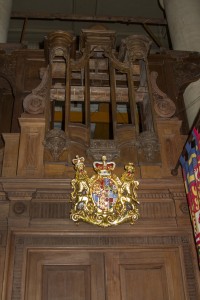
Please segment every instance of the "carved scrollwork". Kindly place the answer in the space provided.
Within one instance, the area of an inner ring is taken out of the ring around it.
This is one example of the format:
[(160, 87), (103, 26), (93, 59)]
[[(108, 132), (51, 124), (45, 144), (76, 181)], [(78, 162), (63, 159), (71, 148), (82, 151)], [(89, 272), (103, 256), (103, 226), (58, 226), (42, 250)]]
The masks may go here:
[(72, 59), (70, 61), (70, 65), (73, 70), (79, 70), (81, 68), (85, 67), (85, 66), (87, 63), (90, 57), (94, 55), (94, 53), (93, 49), (89, 52), (85, 50), (87, 49), (82, 49), (82, 52), (81, 50), (82, 55), (78, 60)]
[(175, 113), (176, 111), (176, 107), (174, 103), (165, 93), (161, 91), (157, 85), (157, 82), (156, 82), (158, 75), (158, 73), (154, 71), (152, 71), (150, 75), (150, 79), (152, 87), (154, 100), (154, 108), (156, 112), (159, 116), (164, 118), (168, 118), (172, 117)]
[(44, 113), (45, 103), (45, 98), (47, 94), (47, 90), (49, 75), (49, 69), (48, 67), (44, 73), (41, 83), (34, 89), (33, 89), (31, 94), (27, 95), (24, 99), (23, 103), (24, 111), (31, 114), (39, 114)]
[(66, 136), (65, 132), (59, 129), (51, 129), (46, 135), (45, 139), (43, 143), (45, 148), (47, 148), (50, 152), (54, 160), (57, 161), (63, 152), (63, 151), (67, 149), (69, 145), (69, 142)]
[(24, 100), (23, 104), (25, 112), (27, 112), (31, 114), (40, 114), (44, 112), (44, 98), (43, 98), (38, 95), (29, 94)]
[(127, 73), (130, 69), (130, 66), (128, 62), (126, 61), (122, 62), (116, 58), (115, 54), (114, 53), (114, 52), (109, 49), (104, 49), (105, 52), (104, 53), (105, 57), (108, 57), (112, 63), (114, 68), (118, 69), (119, 71)]

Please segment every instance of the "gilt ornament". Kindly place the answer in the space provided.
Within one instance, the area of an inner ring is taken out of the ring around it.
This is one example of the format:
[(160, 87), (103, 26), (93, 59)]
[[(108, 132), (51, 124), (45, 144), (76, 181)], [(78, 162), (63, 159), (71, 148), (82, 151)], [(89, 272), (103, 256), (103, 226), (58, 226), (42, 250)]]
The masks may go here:
[(125, 165), (125, 170), (119, 179), (113, 172), (115, 168), (115, 163), (111, 161), (107, 162), (106, 156), (102, 156), (102, 161), (96, 161), (93, 163), (94, 171), (97, 173), (91, 177), (89, 177), (85, 168), (84, 157), (79, 157), (78, 155), (72, 160), (76, 172), (75, 177), (71, 182), (73, 190), (71, 194), (72, 207), (71, 212), (71, 219), (76, 222), (82, 221), (103, 227), (107, 227), (127, 222), (133, 225), (139, 216), (138, 204), (139, 204), (136, 191), (138, 188), (139, 182), (134, 180), (135, 168), (132, 162)]

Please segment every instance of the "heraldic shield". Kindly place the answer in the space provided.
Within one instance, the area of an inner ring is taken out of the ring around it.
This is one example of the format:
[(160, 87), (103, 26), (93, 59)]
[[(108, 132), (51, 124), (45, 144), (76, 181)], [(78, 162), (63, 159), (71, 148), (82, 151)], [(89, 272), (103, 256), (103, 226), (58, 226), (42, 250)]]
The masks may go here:
[(77, 155), (75, 159), (72, 160), (76, 172), (76, 176), (72, 181), (73, 192), (71, 194), (72, 207), (71, 212), (71, 219), (76, 222), (83, 221), (103, 227), (107, 227), (120, 224), (125, 222), (129, 222), (132, 224), (138, 219), (139, 215), (138, 206), (139, 202), (137, 198), (136, 190), (138, 189), (139, 182), (134, 180), (135, 169), (133, 163), (129, 163), (125, 166), (125, 170), (120, 179), (114, 174), (112, 173), (115, 168), (115, 162), (107, 162), (106, 156), (102, 156), (102, 161), (95, 161), (93, 165), (96, 174), (90, 178), (87, 173), (84, 162), (84, 157), (80, 157)]

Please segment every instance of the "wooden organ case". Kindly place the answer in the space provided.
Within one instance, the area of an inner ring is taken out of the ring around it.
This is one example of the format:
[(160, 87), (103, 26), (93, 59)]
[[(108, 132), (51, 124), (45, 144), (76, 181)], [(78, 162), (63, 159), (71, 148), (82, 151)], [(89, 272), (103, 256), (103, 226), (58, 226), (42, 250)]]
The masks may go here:
[[(148, 38), (143, 36), (130, 36), (123, 40), (117, 51), (115, 47), (115, 32), (98, 26), (81, 32), (78, 52), (76, 48), (76, 39), (69, 33), (60, 31), (49, 34), (44, 40), (44, 50), (12, 49), (4, 48), (0, 53), (0, 76), (2, 125), (1, 129), (3, 140), (1, 149), (0, 206), (0, 293), (3, 300), (90, 300), (184, 300), (195, 300), (200, 298), (198, 269), (193, 237), (181, 173), (176, 177), (171, 176), (171, 170), (175, 165), (185, 140), (184, 129), (184, 115), (180, 117), (181, 97), (181, 88), (199, 76), (197, 72), (192, 76), (180, 76), (180, 66), (196, 60), (195, 55), (173, 52), (154, 55), (149, 55), (150, 42)], [(136, 170), (136, 178), (141, 183), (138, 192), (140, 218), (134, 225), (126, 224), (104, 228), (82, 222), (77, 225), (70, 218), (71, 201), (70, 203), (71, 181), (75, 174), (71, 160), (77, 155), (83, 156), (88, 174), (93, 175), (92, 162), (100, 160), (104, 154), (109, 161), (116, 161), (116, 173), (121, 174), (126, 163), (133, 162)]]

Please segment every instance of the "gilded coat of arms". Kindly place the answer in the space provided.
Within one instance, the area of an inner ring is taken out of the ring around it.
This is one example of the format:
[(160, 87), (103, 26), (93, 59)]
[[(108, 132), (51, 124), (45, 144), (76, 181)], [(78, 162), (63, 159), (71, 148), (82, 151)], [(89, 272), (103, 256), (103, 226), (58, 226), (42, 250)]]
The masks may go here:
[(126, 222), (130, 222), (132, 225), (139, 217), (138, 205), (139, 203), (136, 191), (140, 182), (134, 180), (135, 169), (133, 163), (129, 163), (125, 166), (125, 170), (120, 179), (113, 172), (115, 166), (115, 162), (107, 162), (106, 156), (102, 156), (102, 161), (94, 161), (93, 166), (96, 173), (90, 178), (85, 170), (84, 157), (75, 156), (77, 157), (72, 160), (76, 172), (76, 176), (72, 181), (72, 185), (73, 191), (71, 195), (72, 204), (71, 217), (73, 221), (77, 222), (81, 220), (90, 223), (103, 227), (107, 227), (120, 224)]

